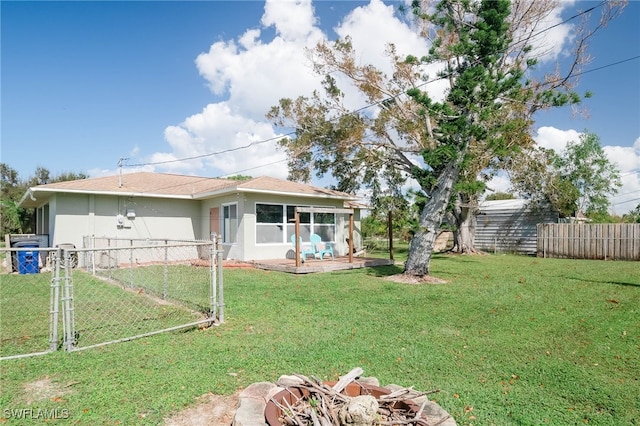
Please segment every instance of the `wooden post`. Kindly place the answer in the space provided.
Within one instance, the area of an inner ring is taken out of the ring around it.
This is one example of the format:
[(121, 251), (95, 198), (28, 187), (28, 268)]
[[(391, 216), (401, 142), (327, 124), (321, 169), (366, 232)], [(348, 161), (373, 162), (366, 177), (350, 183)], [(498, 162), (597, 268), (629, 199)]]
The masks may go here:
[(353, 240), (354, 222), (354, 218), (353, 211), (352, 211), (349, 216), (349, 263), (353, 263), (353, 250), (354, 244)]
[[(15, 253), (11, 251), (8, 252), (7, 263), (7, 272), (12, 274), (13, 270), (13, 257), (14, 253), (17, 257), (17, 252)], [(5, 248), (11, 248), (11, 241), (10, 234), (6, 233), (8, 234), (5, 234)]]
[(297, 206), (294, 210), (295, 226), (294, 225), (295, 241), (295, 251), (296, 267), (300, 267), (301, 265), (300, 253), (301, 249), (300, 244), (300, 235), (299, 230), (300, 232), (299, 214)]
[(299, 245), (299, 213), (303, 212), (314, 213), (346, 214), (349, 214), (349, 262), (353, 263), (353, 250), (354, 244), (353, 240), (354, 226), (354, 212), (353, 208), (349, 209), (334, 208), (302, 207), (295, 207), (295, 231), (298, 238), (296, 241), (296, 266), (300, 266), (298, 261), (300, 248)]

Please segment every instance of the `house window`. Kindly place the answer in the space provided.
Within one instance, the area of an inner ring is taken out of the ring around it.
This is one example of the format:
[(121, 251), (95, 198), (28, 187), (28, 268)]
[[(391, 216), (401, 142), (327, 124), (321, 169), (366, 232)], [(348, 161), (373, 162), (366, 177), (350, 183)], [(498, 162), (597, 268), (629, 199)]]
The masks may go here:
[(222, 239), (223, 243), (236, 243), (237, 241), (238, 220), (237, 215), (237, 204), (222, 205), (223, 214), (221, 219), (222, 221), (221, 231), (222, 229)]
[(283, 206), (274, 204), (256, 204), (256, 243), (279, 243), (283, 242)]
[[(303, 206), (272, 204), (262, 204), (256, 204), (256, 244), (279, 243), (287, 243), (291, 241), (291, 237), (295, 232), (295, 208)], [(315, 233), (321, 236), (324, 241), (335, 241), (335, 214), (329, 213), (315, 213), (312, 215), (306, 211), (299, 214), (300, 230), (300, 235), (304, 241), (309, 241), (311, 233)]]
[(331, 213), (313, 213), (313, 227), (314, 233), (319, 235), (323, 241), (335, 241), (335, 214)]
[[(306, 212), (299, 213), (300, 233), (303, 241), (309, 241), (311, 232), (311, 217), (310, 213)], [(295, 232), (295, 206), (288, 205), (290, 206), (286, 206), (287, 212), (287, 233), (285, 242), (291, 242), (291, 237)]]

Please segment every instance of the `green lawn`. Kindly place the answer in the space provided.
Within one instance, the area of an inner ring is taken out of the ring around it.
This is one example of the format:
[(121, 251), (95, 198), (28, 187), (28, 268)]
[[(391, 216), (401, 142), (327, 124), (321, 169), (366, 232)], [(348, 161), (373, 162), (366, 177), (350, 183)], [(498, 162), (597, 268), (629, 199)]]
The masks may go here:
[(132, 268), (125, 268), (103, 271), (102, 274), (126, 287), (132, 279), (136, 288), (143, 288), (146, 294), (162, 298), (164, 294), (168, 300), (177, 302), (199, 312), (209, 312), (211, 308), (210, 269), (206, 267), (194, 267), (187, 265), (175, 264), (166, 268), (162, 265), (154, 265)]
[[(195, 403), (197, 397), (208, 392), (227, 395), (256, 381), (271, 381), (293, 372), (333, 379), (359, 365), (367, 375), (377, 376), (383, 384), (392, 383), (424, 390), (443, 389), (433, 397), (463, 425), (563, 425), (580, 424), (613, 425), (640, 424), (640, 263), (564, 260), (511, 256), (436, 256), (432, 263), (433, 274), (450, 282), (442, 285), (405, 285), (384, 280), (385, 276), (400, 272), (398, 266), (302, 276), (233, 268), (225, 271), (226, 324), (212, 329), (172, 333), (70, 354), (60, 352), (33, 358), (0, 362), (0, 418), (9, 408), (67, 408), (72, 422), (80, 424), (157, 424), (172, 413)], [(66, 392), (58, 397), (36, 398), (24, 386), (46, 378)], [(2, 328), (6, 317), (2, 311)]]
[[(74, 270), (72, 282), (75, 303), (73, 309), (77, 346), (84, 347), (193, 322), (203, 318), (202, 312), (208, 312), (206, 305), (209, 300), (207, 279), (208, 273), (202, 273), (202, 268), (198, 268), (197, 274), (185, 270), (185, 266), (178, 265), (171, 268), (173, 275), (180, 274), (185, 278), (179, 282), (201, 283), (200, 285), (178, 286), (174, 278), (171, 283), (171, 300), (188, 300), (184, 304), (193, 310), (174, 304), (159, 303), (155, 298), (162, 296), (162, 275), (154, 274), (158, 267), (140, 268), (135, 269), (137, 286), (130, 290), (123, 289), (118, 281), (111, 280), (111, 285), (80, 270)], [(9, 356), (49, 350), (51, 273), (21, 275), (16, 274), (2, 275), (2, 285), (0, 293), (0, 310), (2, 325), (0, 332), (0, 356)], [(64, 289), (59, 288), (58, 343), (61, 347), (63, 337)], [(130, 272), (125, 269), (114, 273), (128, 276)], [(59, 285), (64, 287), (64, 279)]]
[(5, 356), (25, 353), (45, 351), (49, 349), (50, 285), (51, 274), (38, 274), (14, 275), (1, 274), (0, 279), (0, 356)]

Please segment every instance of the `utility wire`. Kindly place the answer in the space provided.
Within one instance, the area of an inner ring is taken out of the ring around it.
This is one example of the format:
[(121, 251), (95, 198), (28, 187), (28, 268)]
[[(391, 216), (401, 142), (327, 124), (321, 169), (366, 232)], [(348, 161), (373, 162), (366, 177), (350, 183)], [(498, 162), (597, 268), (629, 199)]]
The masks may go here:
[(230, 173), (222, 175), (217, 176), (216, 178), (223, 178), (241, 173), (252, 170), (276, 164), (282, 163), (287, 161), (287, 159), (282, 159), (284, 160), (280, 160), (265, 164), (259, 165), (254, 167), (248, 168)]
[(639, 198), (629, 199), (630, 200), (621, 201), (614, 203), (611, 204), (611, 206), (614, 206), (624, 204), (631, 202), (640, 201), (640, 196)]
[(617, 194), (610, 197), (611, 198), (617, 198), (633, 194), (638, 193), (640, 192), (640, 190), (633, 190), (635, 191), (626, 192), (621, 194)]
[[(262, 140), (253, 142), (246, 145), (205, 154), (177, 159), (154, 162), (133, 164), (129, 165), (127, 164), (123, 167), (139, 167), (155, 165), (160, 165), (185, 161), (204, 158), (245, 149), (258, 145), (281, 139), (296, 134), (296, 129), (285, 134)], [(568, 18), (561, 22), (541, 30), (527, 39), (530, 40), (556, 27), (571, 21), (598, 8), (603, 6), (608, 0), (603, 0), (599, 4), (578, 13)], [(341, 115), (332, 120), (338, 120), (344, 117), (355, 114), (399, 97), (405, 95), (405, 93), (401, 93), (397, 95), (388, 97), (380, 101), (369, 104)], [(421, 88), (427, 85), (450, 77), (454, 72), (449, 73), (426, 81), (416, 86), (416, 88)], [(591, 70), (576, 74), (576, 76), (605, 68), (639, 58), (640, 56), (630, 58), (611, 64)], [(479, 59), (472, 64), (479, 62)]]
[(623, 63), (638, 59), (640, 58), (640, 55), (639, 55), (625, 59), (612, 63), (595, 68), (578, 73), (577, 73), (573, 76), (578, 76), (597, 71), (614, 66), (619, 65)]
[(210, 153), (189, 157), (178, 159), (155, 162), (134, 164), (129, 165), (125, 165), (125, 167), (139, 167), (151, 165), (159, 165), (171, 163), (191, 160), (203, 158), (207, 157), (236, 151), (249, 148), (257, 145), (262, 144), (276, 140), (282, 139), (282, 138), (295, 133), (295, 130), (284, 135), (278, 136), (263, 140), (253, 142), (243, 146), (232, 148)]

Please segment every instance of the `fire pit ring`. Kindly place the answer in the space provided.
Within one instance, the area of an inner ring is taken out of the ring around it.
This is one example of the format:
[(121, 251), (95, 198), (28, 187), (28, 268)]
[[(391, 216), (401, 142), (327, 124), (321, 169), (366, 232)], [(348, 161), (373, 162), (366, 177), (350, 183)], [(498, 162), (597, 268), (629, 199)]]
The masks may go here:
[[(280, 419), (283, 414), (281, 407), (289, 405), (293, 406), (301, 399), (309, 397), (310, 393), (306, 388), (293, 385), (275, 394), (267, 403), (265, 409), (265, 419), (268, 426), (282, 426)], [(341, 393), (348, 396), (353, 397), (364, 395), (370, 395), (377, 399), (384, 395), (388, 395), (392, 392), (388, 389), (378, 386), (362, 383), (354, 382), (347, 385)], [(420, 408), (410, 400), (393, 401), (393, 408), (399, 409), (415, 414), (419, 412)], [(323, 382), (323, 384), (332, 387), (337, 383), (335, 382)]]

